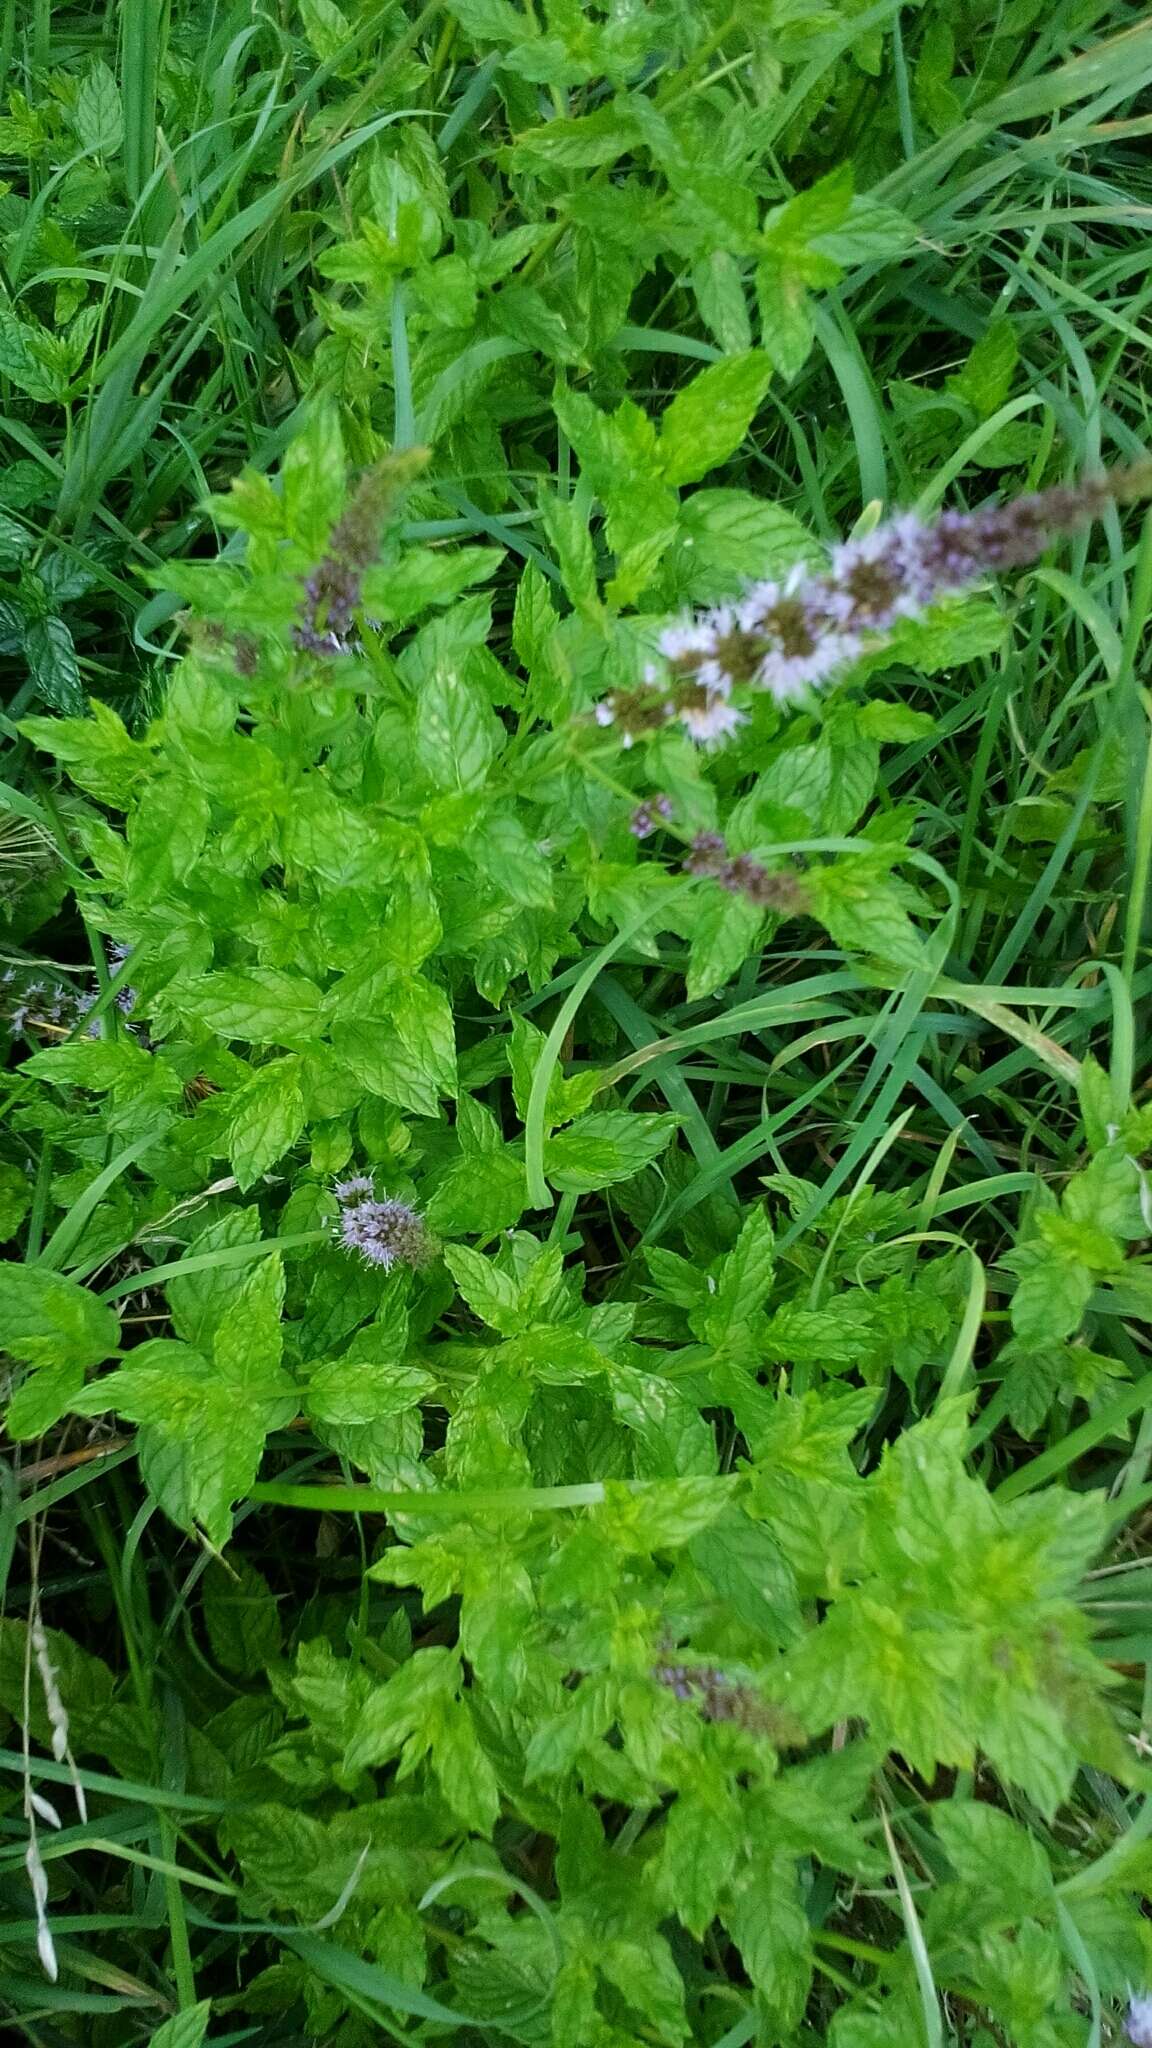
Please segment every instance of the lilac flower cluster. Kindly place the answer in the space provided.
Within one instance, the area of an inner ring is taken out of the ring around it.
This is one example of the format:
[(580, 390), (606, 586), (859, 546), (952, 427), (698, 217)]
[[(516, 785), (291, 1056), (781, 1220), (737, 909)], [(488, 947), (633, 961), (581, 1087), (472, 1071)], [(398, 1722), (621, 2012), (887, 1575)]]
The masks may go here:
[(629, 830), (635, 838), (642, 839), (654, 832), (660, 823), (669, 821), (673, 814), (673, 802), (665, 795), (658, 795), (638, 805), (630, 818)]
[(679, 1700), (696, 1704), (704, 1718), (713, 1722), (732, 1722), (759, 1732), (771, 1732), (775, 1718), (771, 1709), (751, 1687), (731, 1678), (717, 1667), (660, 1662), (653, 1669), (654, 1678)]
[[(132, 949), (129, 945), (116, 941), (108, 941), (108, 963), (110, 975), (114, 976), (128, 959)], [(118, 1009), (126, 1015), (131, 1014), (139, 999), (137, 990), (130, 985), (126, 985), (118, 991), (114, 1000)]]
[(788, 870), (770, 871), (746, 853), (730, 857), (724, 838), (718, 833), (704, 831), (694, 839), (682, 863), (683, 871), (690, 875), (712, 878), (731, 893), (742, 895), (760, 907), (787, 916), (801, 914), (807, 908), (808, 899), (800, 879)]
[(657, 642), (663, 665), (648, 667), (641, 688), (612, 694), (596, 707), (597, 723), (617, 728), (625, 747), (678, 719), (693, 740), (704, 745), (724, 739), (737, 730), (747, 717), (733, 697), (738, 690), (762, 691), (784, 705), (829, 681), (903, 618), (913, 617), (984, 576), (1023, 566), (1037, 558), (1056, 535), (1072, 532), (1096, 518), (1112, 502), (1127, 502), (1152, 490), (1152, 461), (1069, 487), (1060, 486), (970, 513), (946, 511), (929, 524), (913, 513), (902, 513), (866, 535), (834, 547), (828, 571), (817, 574), (799, 565), (784, 579), (753, 582), (738, 599), (669, 626)]
[(341, 1214), (334, 1234), (344, 1249), (358, 1253), (366, 1262), (388, 1271), (398, 1263), (418, 1268), (427, 1263), (433, 1251), (423, 1219), (410, 1206), (395, 1198), (377, 1198), (371, 1176), (355, 1175), (335, 1183), (333, 1189)]
[(1152, 1996), (1144, 1994), (1131, 1996), (1126, 2020), (1126, 2031), (1133, 2048), (1152, 2048)]
[[(0, 1004), (10, 1037), (15, 1040), (23, 1036), (30, 1027), (41, 1031), (50, 1037), (67, 1036), (84, 1019), (96, 1004), (100, 990), (95, 985), (85, 989), (74, 987), (57, 978), (28, 972), (26, 967), (10, 962), (0, 970)], [(134, 990), (125, 987), (116, 997), (117, 1007), (130, 1013), (136, 999)], [(112, 946), (110, 963), (113, 973), (127, 956), (127, 948)], [(86, 1036), (101, 1036), (100, 1021), (96, 1019), (88, 1025)]]

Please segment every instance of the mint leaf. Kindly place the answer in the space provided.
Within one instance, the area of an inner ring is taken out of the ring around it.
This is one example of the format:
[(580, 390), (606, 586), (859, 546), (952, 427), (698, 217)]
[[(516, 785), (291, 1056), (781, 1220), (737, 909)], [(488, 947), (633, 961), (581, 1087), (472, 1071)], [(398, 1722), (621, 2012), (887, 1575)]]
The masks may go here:
[(795, 1861), (791, 1856), (760, 1852), (742, 1875), (731, 1904), (722, 1909), (721, 1919), (739, 1950), (747, 1973), (780, 2027), (793, 2027), (801, 2020), (812, 1982), (810, 1927), (801, 1897)]
[(277, 1604), (266, 1581), (250, 1562), (211, 1565), (203, 1581), (203, 1613), (210, 1646), (217, 1663), (232, 1674), (249, 1678), (260, 1676), (280, 1654), (282, 1633)]
[[(366, 1425), (408, 1412), (435, 1391), (436, 1377), (421, 1368), (405, 1365), (388, 1355), (385, 1337), (380, 1333), (380, 1356), (359, 1355), (325, 1362), (311, 1369), (303, 1400), (304, 1410), (312, 1420), (323, 1427), (344, 1429)], [(366, 1332), (360, 1341), (365, 1352), (372, 1346), (372, 1332)]]
[(228, 1136), (229, 1154), (239, 1187), (246, 1191), (297, 1141), (305, 1124), (304, 1105), (298, 1058), (288, 1056), (261, 1067), (232, 1097)]
[(5, 1418), (5, 1429), (14, 1442), (36, 1439), (53, 1427), (71, 1408), (83, 1385), (85, 1375), (83, 1365), (70, 1360), (43, 1365), (20, 1385), (10, 1400)]
[(415, 748), (417, 761), (434, 789), (446, 791), (479, 789), (483, 784), (502, 740), (502, 731), (475, 687), (454, 669), (436, 668), (422, 689), (416, 713)]
[(581, 1193), (598, 1190), (630, 1178), (663, 1152), (680, 1123), (676, 1115), (645, 1115), (607, 1111), (581, 1116), (565, 1130), (547, 1139), (544, 1151), (545, 1174), (560, 1191)]
[(81, 148), (103, 157), (114, 156), (119, 152), (123, 139), (124, 127), (120, 96), (114, 74), (105, 62), (98, 58), (92, 63), (80, 85), (72, 111), (72, 120)]
[(213, 1361), (179, 1340), (153, 1339), (136, 1348), (124, 1368), (87, 1389), (75, 1406), (85, 1414), (110, 1408), (141, 1426), (139, 1451), (142, 1474), (171, 1520), (190, 1531), (201, 1528), (215, 1548), (222, 1548), (231, 1533), (233, 1504), (244, 1496), (256, 1475), (268, 1431), (290, 1422), (298, 1406), (294, 1383), (279, 1369), (280, 1341), (279, 1305), (283, 1292), (283, 1276), (274, 1253), (238, 1290), (227, 1322), (216, 1332)]
[(1016, 1336), (1025, 1344), (1036, 1346), (1070, 1337), (1078, 1329), (1092, 1291), (1093, 1277), (1088, 1266), (1065, 1256), (1049, 1256), (1040, 1259), (1021, 1275), (1011, 1302), (1012, 1326)]
[(513, 1334), (521, 1325), (520, 1290), (512, 1278), (499, 1270), (491, 1260), (464, 1246), (446, 1248), (445, 1260), (464, 1298), (475, 1314), (492, 1328), (507, 1335)]
[(655, 1871), (655, 1881), (660, 1899), (690, 1932), (701, 1937), (708, 1924), (714, 1919), (735, 1876), (744, 1837), (737, 1800), (716, 1772), (699, 1771), (696, 1783), (679, 1795), (669, 1814)]
[(210, 2013), (210, 2001), (205, 2000), (187, 2008), (163, 2023), (151, 2038), (148, 2048), (201, 2048), (205, 2039)]
[(662, 472), (670, 484), (679, 485), (702, 477), (732, 454), (743, 440), (767, 390), (772, 375), (772, 363), (760, 351), (750, 350), (742, 354), (730, 356), (702, 371), (676, 397), (662, 415), (659, 450)]
[(260, 1211), (255, 1207), (230, 1210), (203, 1228), (188, 1244), (185, 1257), (188, 1262), (210, 1261), (205, 1267), (187, 1274), (177, 1273), (166, 1283), (174, 1333), (202, 1351), (210, 1347), (216, 1328), (244, 1287), (250, 1269), (248, 1265), (213, 1259), (214, 1254), (261, 1241)]
[(802, 1634), (803, 1624), (794, 1572), (771, 1531), (737, 1510), (723, 1516), (693, 1541), (690, 1548), (691, 1559), (728, 1608), (749, 1626), (776, 1644), (786, 1645)]
[(0, 1348), (24, 1363), (35, 1366), (58, 1366), (65, 1363), (82, 1370), (105, 1360), (119, 1345), (119, 1324), (113, 1310), (66, 1276), (29, 1266), (4, 1263), (0, 1265)]
[(228, 970), (203, 977), (181, 993), (182, 1006), (221, 1037), (254, 1043), (291, 1045), (295, 1041), (306, 1050), (317, 1030), (322, 1000), (320, 989), (309, 979), (273, 968), (257, 967), (247, 970)]

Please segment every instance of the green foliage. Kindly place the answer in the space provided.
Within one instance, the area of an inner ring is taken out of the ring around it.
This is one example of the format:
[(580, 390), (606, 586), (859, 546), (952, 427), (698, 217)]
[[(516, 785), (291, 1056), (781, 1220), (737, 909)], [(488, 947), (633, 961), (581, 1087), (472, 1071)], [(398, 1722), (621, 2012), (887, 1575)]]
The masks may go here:
[[(11, 1771), (0, 2006), (13, 2036), (172, 2048), (422, 2038), (546, 2047), (1102, 2048), (1152, 1971), (1146, 1911), (1150, 1188), (1147, 732), (1135, 653), (1147, 567), (1128, 526), (894, 627), (815, 699), (770, 700), (715, 751), (664, 729), (628, 748), (592, 709), (641, 685), (665, 627), (806, 563), (894, 507), (1008, 496), (1140, 450), (1147, 176), (1127, 125), (1152, 77), (1152, 38), (1128, 9), (900, 9), (456, 0), (420, 11), (314, 0), (263, 10), (129, 1), (103, 13), (37, 5), (0, 23), (0, 370), (9, 461), (0, 476), (0, 977), (12, 1045), (0, 1153), (0, 1389), (13, 1473), (0, 1472), (0, 1740)], [(767, 900), (684, 869), (699, 833), (787, 886)]]

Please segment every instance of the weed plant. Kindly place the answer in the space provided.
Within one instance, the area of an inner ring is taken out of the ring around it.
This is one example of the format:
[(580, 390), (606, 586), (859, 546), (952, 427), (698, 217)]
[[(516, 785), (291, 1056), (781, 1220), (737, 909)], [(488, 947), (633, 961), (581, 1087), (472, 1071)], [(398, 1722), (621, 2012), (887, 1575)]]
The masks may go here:
[(31, 2048), (361, 2048), (380, 2040), (572, 2048), (1095, 2048), (1152, 2041), (1149, 1506), (1152, 1501), (1152, 1107), (1149, 1102), (1152, 529), (1147, 522), (1151, 24), (1114, 0), (835, 0), (480, 0), (64, 5), (0, 7), (0, 662), (0, 996), (10, 1045), (0, 1157), (0, 1327), (8, 1456), (0, 1484), (0, 2012)]

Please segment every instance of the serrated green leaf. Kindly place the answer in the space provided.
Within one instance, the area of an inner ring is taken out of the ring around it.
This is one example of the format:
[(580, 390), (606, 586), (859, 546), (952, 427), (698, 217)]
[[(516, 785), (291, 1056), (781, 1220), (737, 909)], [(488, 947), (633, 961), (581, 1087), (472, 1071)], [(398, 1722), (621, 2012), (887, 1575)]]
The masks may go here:
[(90, 66), (80, 85), (72, 111), (73, 125), (82, 148), (103, 157), (115, 156), (119, 152), (123, 139), (124, 127), (120, 96), (114, 74), (102, 59), (97, 58)]
[(748, 1339), (749, 1329), (771, 1288), (774, 1269), (774, 1232), (765, 1208), (758, 1205), (746, 1216), (735, 1246), (722, 1259), (717, 1277), (707, 1299), (703, 1317), (705, 1341), (719, 1349), (738, 1347)]
[(1096, 1152), (1112, 1142), (1114, 1132), (1122, 1121), (1127, 1106), (1119, 1101), (1110, 1075), (1089, 1050), (1081, 1060), (1078, 1090), (1081, 1113), (1090, 1147)]
[(191, 1532), (200, 1527), (218, 1550), (231, 1536), (233, 1504), (245, 1495), (256, 1475), (268, 1431), (287, 1425), (297, 1410), (295, 1385), (269, 1357), (265, 1305), (247, 1281), (226, 1336), (217, 1333), (215, 1362), (176, 1340), (152, 1339), (133, 1350), (129, 1364), (87, 1389), (77, 1405), (86, 1414), (112, 1409), (141, 1426), (138, 1444), (142, 1475), (170, 1519)]
[(731, 1904), (723, 1909), (722, 1918), (730, 1936), (739, 1948), (745, 1969), (779, 2028), (790, 2028), (800, 2021), (812, 1982), (811, 1931), (801, 1898), (795, 1860), (790, 1856), (760, 1852), (742, 1875)]
[(1011, 1302), (1012, 1326), (1016, 1336), (1027, 1345), (1034, 1346), (1072, 1336), (1078, 1329), (1092, 1291), (1093, 1279), (1089, 1267), (1065, 1256), (1054, 1256), (1039, 1261), (1021, 1276)]
[(720, 1597), (742, 1621), (781, 1647), (795, 1640), (804, 1629), (795, 1575), (771, 1531), (737, 1510), (723, 1516), (691, 1542), (691, 1559)]
[[(28, 1685), (28, 1673), (37, 1671), (28, 1623), (22, 1619), (0, 1617), (0, 1706), (20, 1725), (26, 1725), (33, 1741), (51, 1747), (53, 1732), (42, 1684), (36, 1679)], [(44, 1630), (47, 1655), (55, 1676), (60, 1698), (74, 1724), (82, 1718), (86, 1731), (99, 1723), (111, 1703), (115, 1684), (112, 1672), (103, 1660), (82, 1648), (65, 1632), (49, 1627)]]
[(33, 1366), (56, 1365), (66, 1361), (82, 1369), (102, 1362), (118, 1347), (120, 1331), (117, 1319), (112, 1309), (65, 1275), (7, 1262), (0, 1264), (0, 1348), (22, 1362)]
[(922, 619), (906, 619), (896, 622), (882, 654), (865, 657), (869, 667), (901, 663), (927, 675), (998, 652), (1005, 642), (1005, 618), (993, 602), (973, 597), (938, 606)]
[(50, 613), (29, 621), (24, 630), (23, 645), (30, 676), (40, 697), (60, 713), (76, 717), (83, 712), (85, 702), (73, 637), (65, 619)]
[[(209, 1350), (215, 1330), (246, 1282), (249, 1268), (222, 1260), (186, 1274), (176, 1273), (166, 1285), (174, 1332), (199, 1350)], [(204, 1227), (187, 1245), (187, 1262), (199, 1261), (238, 1246), (259, 1243), (262, 1223), (257, 1207), (233, 1208)]]
[(229, 1155), (240, 1190), (246, 1191), (295, 1144), (303, 1129), (305, 1117), (299, 1059), (292, 1055), (261, 1066), (231, 1099), (228, 1132)]
[(773, 365), (760, 351), (750, 350), (707, 367), (681, 391), (662, 415), (659, 450), (664, 477), (674, 486), (698, 479), (729, 457), (743, 440), (767, 390)]
[(367, 570), (362, 581), (361, 602), (367, 615), (397, 623), (409, 622), (431, 605), (447, 604), (475, 582), (491, 576), (504, 560), (501, 550), (475, 547), (454, 550), (410, 549), (393, 565)]
[(702, 1777), (702, 1781), (682, 1793), (669, 1812), (656, 1869), (656, 1882), (661, 1899), (689, 1931), (699, 1937), (715, 1917), (737, 1869), (744, 1838), (738, 1805), (734, 1796), (723, 1784)]
[(203, 1582), (203, 1613), (212, 1655), (223, 1668), (239, 1677), (259, 1677), (280, 1654), (282, 1634), (277, 1604), (265, 1579), (249, 1562), (231, 1560), (210, 1565)]
[(306, 1050), (317, 1031), (322, 1001), (320, 989), (306, 978), (263, 966), (244, 970), (226, 970), (205, 976), (182, 992), (182, 1004), (220, 1037), (262, 1044), (292, 1044), (295, 1040)]
[(756, 295), (760, 319), (761, 342), (766, 357), (786, 381), (791, 382), (805, 365), (812, 348), (815, 336), (808, 304), (808, 295), (804, 276), (786, 261), (768, 252), (758, 262), (755, 275)]
[(148, 2048), (202, 2048), (210, 2015), (210, 2001), (206, 2000), (186, 2008), (163, 2023), (151, 2038)]
[(0, 308), (0, 373), (11, 381), (18, 389), (37, 402), (51, 404), (58, 402), (59, 394), (48, 377), (31, 344), (40, 330), (21, 320), (7, 308)]
[(392, 1677), (374, 1689), (362, 1706), (345, 1753), (345, 1769), (356, 1770), (381, 1766), (397, 1754), (410, 1734), (420, 1728), (431, 1709), (454, 1696), (459, 1679), (459, 1661), (456, 1653), (440, 1646), (418, 1650)]
[(546, 1175), (559, 1190), (578, 1193), (594, 1191), (632, 1177), (664, 1150), (680, 1123), (677, 1115), (638, 1115), (626, 1112), (599, 1112), (580, 1117), (569, 1128), (550, 1137), (545, 1143), (544, 1162)]
[(480, 1253), (463, 1246), (446, 1248), (445, 1261), (468, 1305), (478, 1317), (492, 1328), (506, 1335), (512, 1335), (521, 1324), (519, 1304), (520, 1291), (515, 1281)]
[(743, 282), (738, 265), (729, 251), (714, 248), (693, 267), (692, 286), (701, 316), (719, 347), (727, 353), (736, 354), (747, 352), (752, 346), (752, 335)]
[(889, 260), (911, 248), (917, 239), (917, 224), (907, 215), (862, 193), (853, 198), (841, 225), (815, 233), (810, 245), (842, 270), (860, 264)]
[(84, 1383), (85, 1372), (83, 1364), (66, 1359), (60, 1362), (44, 1364), (18, 1387), (7, 1408), (4, 1427), (13, 1442), (35, 1439), (43, 1435), (67, 1414)]
[(32, 1189), (26, 1174), (18, 1167), (7, 1162), (0, 1162), (0, 1245), (14, 1237), (32, 1203)]
[(372, 1332), (366, 1332), (362, 1340), (365, 1350), (371, 1342), (381, 1355), (374, 1357), (358, 1355), (331, 1361), (311, 1368), (304, 1400), (305, 1411), (314, 1421), (326, 1427), (341, 1428), (361, 1427), (407, 1413), (435, 1391), (435, 1376), (418, 1367), (405, 1365), (388, 1355), (388, 1341), (384, 1332), (374, 1342)]
[(564, 589), (577, 611), (590, 620), (600, 616), (595, 558), (587, 517), (574, 501), (565, 501), (552, 497), (543, 497), (541, 505), (541, 517), (561, 571)]
[(502, 740), (502, 731), (476, 688), (454, 669), (436, 668), (423, 686), (416, 711), (415, 746), (417, 760), (432, 786), (439, 791), (466, 791), (481, 788)]
[(812, 907), (835, 941), (850, 953), (865, 954), (902, 968), (923, 966), (924, 946), (908, 914), (889, 885), (879, 878), (855, 875), (848, 866), (831, 866), (821, 871), (818, 880), (819, 893)]
[(281, 468), (283, 487), (283, 510), (288, 529), (312, 561), (320, 560), (331, 529), (343, 509), (346, 493), (346, 459), (338, 411), (333, 403), (321, 400), (312, 405), (304, 424), (289, 443)]
[(481, 1160), (469, 1153), (448, 1167), (428, 1200), (427, 1219), (433, 1230), (446, 1235), (490, 1235), (516, 1226), (528, 1205), (525, 1167), (522, 1151), (504, 1145), (497, 1151), (487, 1152)]
[(211, 818), (208, 796), (180, 775), (151, 778), (142, 790), (128, 826), (128, 857), (124, 887), (138, 905), (163, 900), (185, 882), (203, 848)]
[(717, 884), (707, 883), (698, 888), (689, 912), (692, 933), (687, 980), (689, 1001), (717, 993), (756, 948), (764, 923), (764, 910), (744, 897), (725, 891)]
[(1008, 318), (994, 318), (973, 347), (962, 369), (948, 378), (946, 388), (956, 396), (972, 406), (982, 419), (990, 418), (1005, 401), (1010, 390), (1019, 353), (1019, 347), (1014, 327)]
[(352, 32), (348, 18), (333, 0), (300, 0), (300, 15), (309, 43), (322, 63), (337, 61), (347, 47)]
[(1012, 1921), (1024, 1914), (1044, 1914), (1049, 1908), (1053, 1890), (1053, 1877), (1048, 1859), (1038, 1839), (1007, 1814), (981, 1802), (954, 1799), (941, 1803), (933, 1825), (958, 1878), (983, 1890), (991, 1908), (993, 1899), (1003, 1900)]
[(1061, 1205), (1064, 1215), (1076, 1224), (1089, 1225), (1116, 1238), (1132, 1240), (1148, 1235), (1141, 1202), (1141, 1170), (1122, 1142), (1114, 1142), (1101, 1148), (1083, 1171), (1073, 1177), (1066, 1188)]
[(518, 137), (514, 148), (518, 162), (568, 170), (588, 170), (615, 162), (633, 146), (636, 134), (635, 126), (624, 109), (611, 104), (584, 115), (554, 118)]
[[(98, 1093), (117, 1088), (146, 1088), (153, 1077), (163, 1072), (160, 1062), (131, 1039), (87, 1039), (68, 1045), (51, 1046), (31, 1056), (25, 1063), (24, 1070), (57, 1085), (76, 1085)], [(179, 1085), (175, 1076), (168, 1073), (174, 1091)]]
[(105, 803), (120, 809), (127, 808), (134, 787), (150, 768), (152, 757), (148, 748), (130, 737), (120, 717), (108, 706), (95, 699), (89, 704), (90, 716), (57, 719), (29, 718), (21, 721), (19, 729), (32, 743), (64, 763), (78, 786)]

